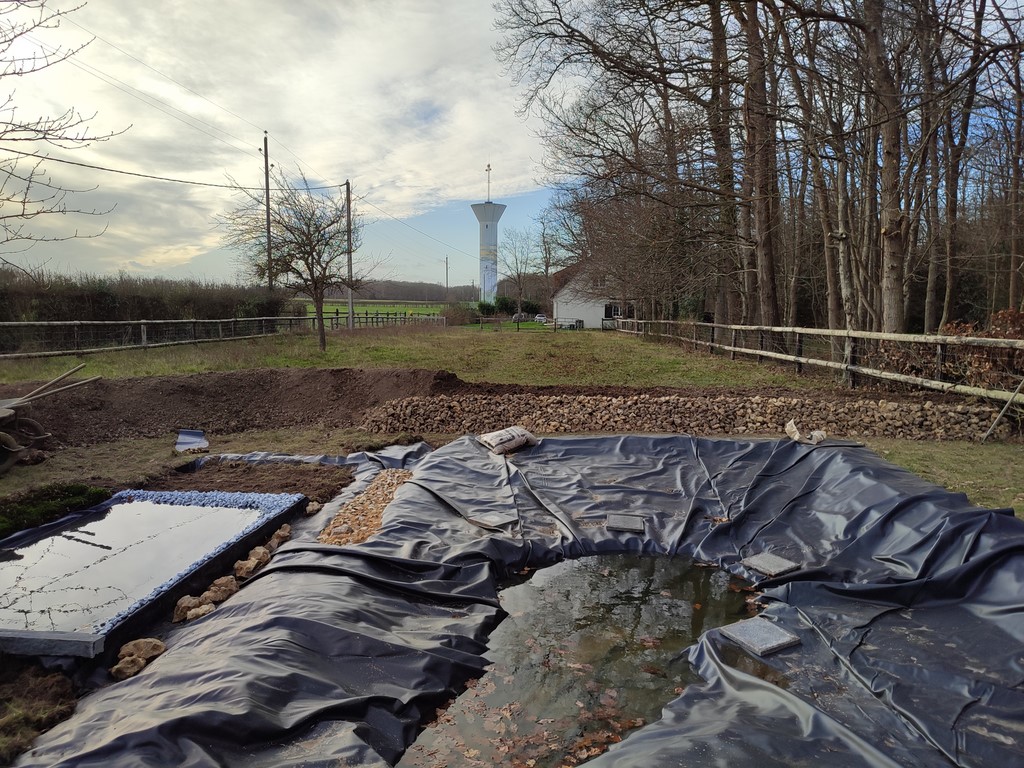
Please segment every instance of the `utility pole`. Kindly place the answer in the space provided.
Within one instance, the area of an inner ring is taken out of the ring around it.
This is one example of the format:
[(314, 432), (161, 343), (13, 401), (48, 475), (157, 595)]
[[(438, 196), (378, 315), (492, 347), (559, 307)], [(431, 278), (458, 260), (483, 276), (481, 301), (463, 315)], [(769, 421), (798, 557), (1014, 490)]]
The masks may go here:
[(347, 307), (348, 313), (347, 326), (349, 330), (354, 330), (354, 307), (352, 283), (353, 283), (353, 265), (352, 261), (353, 257), (352, 216), (351, 205), (351, 187), (350, 180), (346, 180), (345, 184), (346, 190), (347, 248), (347, 272), (348, 278)]
[(445, 260), (445, 302), (447, 303), (449, 300), (449, 262), (447, 254)]
[(268, 134), (265, 130), (263, 142), (263, 153), (265, 161), (265, 196), (266, 230), (267, 270), (268, 290), (273, 291), (273, 286), (272, 249), (271, 236), (270, 194), (269, 177), (269, 173), (270, 167), (268, 149)]

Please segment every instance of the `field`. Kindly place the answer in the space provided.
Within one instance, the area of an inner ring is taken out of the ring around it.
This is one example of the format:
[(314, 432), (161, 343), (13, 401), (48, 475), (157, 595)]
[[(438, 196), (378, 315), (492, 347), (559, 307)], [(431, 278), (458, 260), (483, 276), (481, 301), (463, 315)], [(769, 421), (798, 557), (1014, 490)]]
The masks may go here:
[[(446, 305), (442, 302), (399, 302), (364, 300), (354, 301), (354, 312), (361, 314), (367, 313), (372, 314), (378, 312), (382, 314), (425, 314), (436, 315), (441, 314)], [(325, 299), (324, 311), (326, 315), (347, 316), (347, 299), (332, 299)], [(312, 316), (315, 312), (313, 302), (306, 302), (307, 314)]]

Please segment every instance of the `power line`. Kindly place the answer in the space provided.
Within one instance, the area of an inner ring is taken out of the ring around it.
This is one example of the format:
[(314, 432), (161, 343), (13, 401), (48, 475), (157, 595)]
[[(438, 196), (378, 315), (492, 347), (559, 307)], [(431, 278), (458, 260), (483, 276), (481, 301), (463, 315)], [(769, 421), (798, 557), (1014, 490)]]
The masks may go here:
[(260, 126), (258, 126), (247, 119), (213, 101), (207, 97), (182, 83), (129, 52), (80, 24), (69, 17), (63, 17), (63, 20), (72, 24), (111, 47), (186, 91), (205, 101), (215, 107), (259, 130), (265, 130)]
[[(247, 187), (234, 184), (223, 184), (180, 179), (105, 167), (56, 157), (52, 156), (20, 151), (0, 146), (0, 151), (27, 157), (111, 173), (166, 182), (205, 187), (230, 189), (248, 191), (264, 191), (265, 187)], [(320, 191), (339, 188), (344, 185), (328, 185), (330, 186), (303, 187), (303, 189), (311, 191)], [(271, 191), (287, 191), (289, 188), (271, 188)]]
[(367, 204), (381, 213), (423, 236), (460, 253), (471, 258), (476, 258), (475, 256), (457, 247), (439, 239), (428, 233), (423, 231), (386, 211), (368, 200), (365, 195), (356, 199)]
[[(240, 149), (224, 139), (200, 128), (197, 122), (246, 146), (246, 142), (233, 134), (190, 114), (95, 67), (69, 58), (67, 61), (87, 73), (200, 132), (235, 149)], [(267, 187), (242, 187), (237, 185), (212, 183), (180, 179), (117, 169), (0, 147), (9, 153), (110, 173), (165, 182), (212, 188), (231, 189), (250, 191), (264, 191)], [(65, 20), (158, 75), (213, 106), (259, 130), (259, 126), (192, 89), (115, 44), (66, 16)], [(470, 258), (475, 256), (412, 225), (371, 202), (364, 196), (357, 199), (418, 234)], [(319, 177), (326, 178), (275, 136), (274, 142), (291, 155), (301, 166), (305, 165)], [(329, 185), (305, 188), (310, 191), (319, 191), (338, 188), (345, 185)], [(27, 36), (46, 51), (49, 47), (40, 40)], [(246, 153), (255, 155), (251, 150), (243, 149)], [(50, 47), (50, 52), (58, 52)], [(272, 191), (282, 191), (280, 187)]]
[[(65, 62), (134, 98), (201, 133), (236, 150), (241, 148), (201, 127), (197, 123), (231, 138), (242, 145), (241, 151), (255, 156), (254, 152), (247, 147), (247, 142), (225, 130), (211, 124), (125, 82), (91, 65), (79, 61), (69, 57)], [(59, 50), (30, 35), (25, 36), (48, 54), (59, 54)]]

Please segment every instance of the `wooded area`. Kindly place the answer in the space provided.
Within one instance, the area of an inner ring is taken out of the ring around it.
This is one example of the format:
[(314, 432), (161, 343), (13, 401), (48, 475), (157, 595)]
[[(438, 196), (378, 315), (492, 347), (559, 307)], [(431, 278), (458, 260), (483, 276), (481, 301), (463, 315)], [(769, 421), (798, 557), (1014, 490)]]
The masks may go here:
[(548, 246), (554, 241), (570, 261), (582, 262), (593, 295), (633, 302), (640, 318), (664, 319), (688, 315), (724, 322), (893, 332), (934, 331), (952, 322), (985, 324), (996, 311), (1022, 308), (1024, 93), (1020, 5), (999, 0), (692, 0), (503, 0), (497, 4), (503, 40), (497, 53), (526, 92), (523, 108), (543, 119), (548, 179), (559, 190), (540, 228)]

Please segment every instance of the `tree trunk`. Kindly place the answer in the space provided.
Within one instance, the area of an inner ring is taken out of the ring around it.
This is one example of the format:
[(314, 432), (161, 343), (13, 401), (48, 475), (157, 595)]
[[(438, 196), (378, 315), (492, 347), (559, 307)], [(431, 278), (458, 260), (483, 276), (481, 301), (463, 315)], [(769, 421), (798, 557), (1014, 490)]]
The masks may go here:
[(326, 352), (326, 333), (324, 321), (324, 291), (320, 290), (313, 293), (313, 298), (316, 320), (319, 352)]
[(891, 333), (902, 333), (905, 328), (903, 293), (905, 262), (904, 221), (901, 206), (901, 167), (902, 154), (900, 105), (895, 80), (888, 62), (884, 45), (883, 0), (864, 0), (865, 39), (869, 65), (874, 82), (874, 95), (879, 106), (881, 148), (880, 191), (880, 230), (882, 254), (881, 297), (881, 331)]
[(744, 2), (746, 9), (737, 13), (744, 30), (749, 64), (745, 95), (744, 116), (746, 121), (749, 171), (752, 177), (752, 194), (753, 232), (760, 320), (762, 324), (776, 326), (781, 324), (776, 286), (776, 245), (778, 213), (778, 194), (775, 169), (776, 165), (774, 123), (770, 115), (767, 88), (767, 67), (759, 20), (757, 15), (758, 5), (754, 0)]

